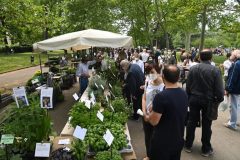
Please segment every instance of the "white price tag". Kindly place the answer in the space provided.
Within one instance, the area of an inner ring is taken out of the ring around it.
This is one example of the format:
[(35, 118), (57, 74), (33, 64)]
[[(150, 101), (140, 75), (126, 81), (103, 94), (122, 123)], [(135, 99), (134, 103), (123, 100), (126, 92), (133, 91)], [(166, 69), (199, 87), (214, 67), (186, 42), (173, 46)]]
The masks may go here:
[(90, 99), (93, 105), (96, 103), (96, 99), (93, 92), (91, 92), (90, 97), (91, 95), (91, 99)]
[(61, 145), (70, 144), (70, 139), (63, 139), (59, 140), (58, 144)]
[(109, 146), (111, 146), (112, 142), (113, 142), (114, 138), (110, 131), (109, 130), (108, 128), (107, 130), (103, 137), (105, 141), (106, 141)]
[(76, 93), (74, 94), (73, 95), (73, 96), (76, 101), (80, 98), (79, 97)]
[(105, 97), (107, 102), (109, 102), (107, 94)]
[(81, 140), (85, 140), (84, 139), (86, 135), (87, 129), (83, 128), (79, 127), (81, 126), (76, 126), (76, 129), (74, 131), (73, 136)]
[(114, 112), (114, 109), (112, 105), (110, 105), (111, 110)]
[(109, 86), (112, 90), (112, 86), (109, 82)]
[(35, 153), (35, 157), (49, 157), (50, 153), (50, 143), (36, 143)]
[(103, 122), (104, 117), (102, 113), (99, 111), (98, 110), (97, 117)]
[(88, 109), (92, 108), (91, 107), (91, 101), (89, 100), (85, 100), (85, 104)]
[(97, 84), (95, 82), (95, 86), (98, 88), (99, 88)]
[(104, 89), (103, 85), (100, 85), (103, 90), (104, 90)]

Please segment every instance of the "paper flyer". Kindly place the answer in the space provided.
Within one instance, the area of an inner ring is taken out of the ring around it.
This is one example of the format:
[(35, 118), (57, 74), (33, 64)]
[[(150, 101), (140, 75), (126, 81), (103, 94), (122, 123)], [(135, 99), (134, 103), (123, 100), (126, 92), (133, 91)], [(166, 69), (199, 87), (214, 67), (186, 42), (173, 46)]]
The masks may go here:
[(13, 88), (13, 92), (16, 103), (19, 108), (21, 107), (28, 106), (29, 104), (26, 94), (25, 87), (23, 86), (21, 87), (19, 87)]

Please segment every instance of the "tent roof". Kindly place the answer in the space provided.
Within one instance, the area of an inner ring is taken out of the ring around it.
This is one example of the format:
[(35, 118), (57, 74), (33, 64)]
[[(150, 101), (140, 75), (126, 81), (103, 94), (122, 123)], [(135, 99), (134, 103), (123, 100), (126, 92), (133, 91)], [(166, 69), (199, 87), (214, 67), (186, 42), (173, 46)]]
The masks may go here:
[(109, 47), (114, 48), (123, 47), (128, 48), (132, 47), (132, 37), (106, 31), (97, 30), (93, 29), (90, 29), (86, 30), (69, 33), (51, 38), (46, 40), (35, 43), (33, 45), (34, 50), (53, 50), (64, 49), (68, 49), (73, 48), (71, 49), (77, 50), (86, 49), (92, 47)]

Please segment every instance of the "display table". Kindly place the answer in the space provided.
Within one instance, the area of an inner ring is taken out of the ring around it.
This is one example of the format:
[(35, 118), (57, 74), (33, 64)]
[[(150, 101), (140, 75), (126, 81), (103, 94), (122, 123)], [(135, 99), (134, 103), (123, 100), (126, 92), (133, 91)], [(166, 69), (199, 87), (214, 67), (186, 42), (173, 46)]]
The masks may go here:
[[(74, 129), (69, 122), (69, 119), (68, 121), (65, 125), (59, 137), (56, 137), (53, 142), (54, 143), (53, 146), (53, 151), (59, 148), (64, 147), (64, 145), (58, 145), (58, 141), (61, 139), (71, 138), (70, 139), (71, 141), (75, 138), (71, 135), (73, 135)], [(132, 148), (131, 152), (127, 153), (121, 153), (123, 159), (126, 160), (137, 160), (136, 155), (133, 149)], [(81, 97), (79, 101), (84, 101), (88, 99), (88, 89), (86, 89), (84, 93)], [(124, 131), (127, 136), (127, 138), (130, 142), (129, 143), (131, 144), (131, 139), (127, 124), (125, 124), (125, 131)], [(69, 146), (70, 149), (71, 147), (70, 145), (66, 145)]]

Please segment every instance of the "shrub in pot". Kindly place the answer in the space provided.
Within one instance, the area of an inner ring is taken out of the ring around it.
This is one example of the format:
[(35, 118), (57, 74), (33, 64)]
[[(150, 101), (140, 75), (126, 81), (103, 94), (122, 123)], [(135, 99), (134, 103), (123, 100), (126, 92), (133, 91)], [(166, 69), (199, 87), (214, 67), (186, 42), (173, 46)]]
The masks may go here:
[(27, 155), (34, 153), (35, 148), (35, 144), (44, 141), (48, 141), (49, 136), (52, 130), (51, 129), (51, 122), (50, 117), (45, 109), (40, 108), (39, 97), (40, 96), (30, 96), (29, 99), (29, 104), (31, 105), (21, 108), (17, 108), (13, 110), (11, 116), (8, 117), (8, 119), (4, 121), (0, 128), (1, 129), (1, 133), (6, 134), (12, 134), (16, 136), (14, 137), (19, 137), (18, 140), (14, 141), (13, 148), (14, 146), (14, 151), (15, 153), (19, 153), (24, 157)]

